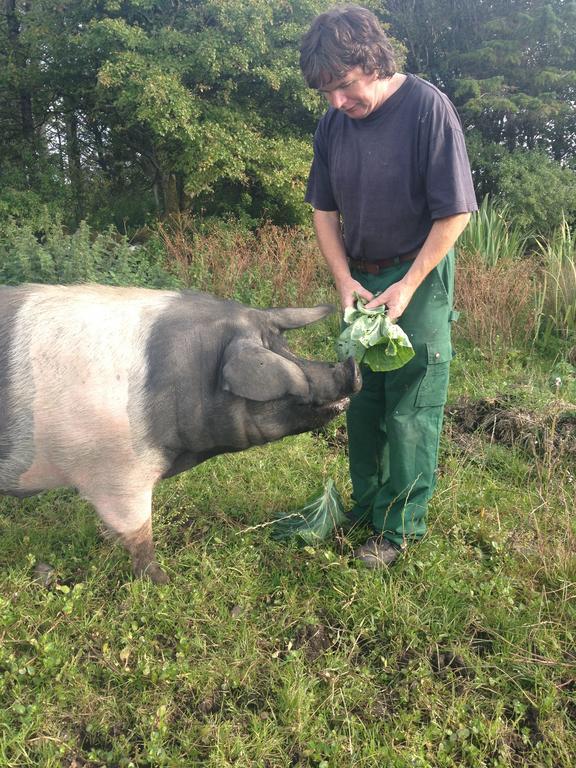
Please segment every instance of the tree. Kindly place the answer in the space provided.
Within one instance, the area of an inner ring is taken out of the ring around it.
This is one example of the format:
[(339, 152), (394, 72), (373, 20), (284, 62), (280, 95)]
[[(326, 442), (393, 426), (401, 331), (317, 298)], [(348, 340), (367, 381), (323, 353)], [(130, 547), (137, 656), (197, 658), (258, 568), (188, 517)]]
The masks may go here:
[(567, 164), (573, 158), (576, 147), (576, 3), (570, 0), (432, 0), (390, 0), (386, 3), (393, 32), (406, 42), (408, 50), (408, 66), (415, 71), (424, 72), (431, 80), (447, 90), (459, 108), (466, 127), (478, 130), (485, 141), (503, 144), (511, 151), (517, 148), (542, 149), (557, 161)]
[[(139, 218), (154, 206), (161, 215), (187, 209), (214, 211), (243, 210), (254, 216), (272, 215), (278, 220), (295, 221), (303, 217), (302, 189), (310, 158), (310, 137), (317, 100), (306, 88), (298, 70), (298, 40), (322, 3), (300, 0), (271, 4), (262, 0), (109, 0), (61, 0), (57, 4), (42, 0), (10, 0), (12, 13), (29, 45), (26, 58), (41, 75), (34, 88), (40, 98), (33, 106), (35, 123), (73, 209), (73, 222), (90, 212), (92, 217), (111, 215), (111, 209), (132, 216), (128, 198), (141, 200)], [(7, 78), (7, 103), (16, 103), (19, 78), (14, 69)]]

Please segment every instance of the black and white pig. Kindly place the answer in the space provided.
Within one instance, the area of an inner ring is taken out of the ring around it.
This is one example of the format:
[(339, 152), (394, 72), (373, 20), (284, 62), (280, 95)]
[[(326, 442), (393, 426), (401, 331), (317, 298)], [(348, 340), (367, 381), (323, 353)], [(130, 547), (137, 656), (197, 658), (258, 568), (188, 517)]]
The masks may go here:
[(67, 287), (29, 285), (0, 288), (0, 493), (22, 497), (60, 486), (71, 486), (92, 503), (106, 526), (119, 536), (131, 554), (134, 572), (161, 584), (168, 579), (155, 560), (151, 521), (152, 489), (158, 480), (183, 471), (217, 454), (241, 450), (321, 426), (346, 408), (349, 396), (360, 388), (360, 374), (353, 360), (338, 364), (299, 359), (289, 351), (281, 332), (322, 319), (332, 308), (259, 310), (205, 294), (89, 285)]

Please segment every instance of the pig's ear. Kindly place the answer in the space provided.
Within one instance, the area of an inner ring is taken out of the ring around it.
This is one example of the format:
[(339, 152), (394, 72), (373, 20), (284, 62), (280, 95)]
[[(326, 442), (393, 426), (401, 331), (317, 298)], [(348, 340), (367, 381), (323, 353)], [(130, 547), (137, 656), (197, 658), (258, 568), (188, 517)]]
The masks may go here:
[(309, 396), (309, 384), (303, 372), (297, 364), (267, 349), (260, 344), (249, 341), (238, 341), (230, 344), (226, 350), (222, 372), (222, 389), (244, 398), (261, 402), (279, 399), (289, 395), (304, 397)]
[(277, 330), (282, 331), (305, 326), (321, 319), (334, 312), (335, 308), (331, 305), (320, 305), (313, 308), (278, 308), (266, 310), (270, 323), (275, 326)]

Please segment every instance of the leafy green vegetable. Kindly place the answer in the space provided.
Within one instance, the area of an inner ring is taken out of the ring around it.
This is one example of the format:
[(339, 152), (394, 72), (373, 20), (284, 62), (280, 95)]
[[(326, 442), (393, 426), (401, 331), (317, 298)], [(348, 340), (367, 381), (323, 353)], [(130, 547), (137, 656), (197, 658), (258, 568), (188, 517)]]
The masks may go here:
[(409, 339), (401, 327), (390, 320), (384, 305), (371, 309), (366, 309), (365, 304), (360, 297), (357, 297), (356, 306), (345, 308), (344, 321), (347, 325), (336, 341), (336, 349), (339, 360), (345, 360), (352, 355), (358, 363), (365, 364), (375, 371), (389, 371), (397, 369), (409, 362), (415, 354)]
[(342, 498), (335, 486), (333, 480), (329, 478), (320, 494), (311, 498), (301, 509), (279, 516), (273, 527), (272, 537), (277, 540), (286, 540), (298, 536), (308, 544), (315, 544), (326, 538), (335, 528), (346, 520)]

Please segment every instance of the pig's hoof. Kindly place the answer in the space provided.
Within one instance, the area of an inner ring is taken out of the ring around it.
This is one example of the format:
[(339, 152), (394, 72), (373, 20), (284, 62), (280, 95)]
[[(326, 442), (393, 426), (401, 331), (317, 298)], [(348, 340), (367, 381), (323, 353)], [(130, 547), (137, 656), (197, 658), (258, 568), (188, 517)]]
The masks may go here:
[(155, 584), (161, 585), (169, 583), (170, 580), (168, 576), (160, 567), (157, 563), (153, 562), (145, 566), (134, 570), (137, 577), (150, 579)]

